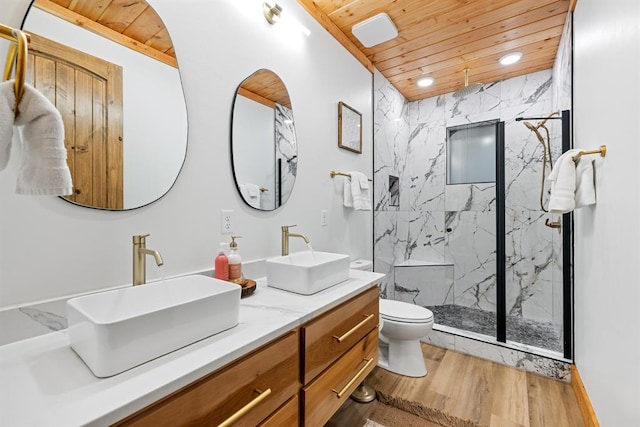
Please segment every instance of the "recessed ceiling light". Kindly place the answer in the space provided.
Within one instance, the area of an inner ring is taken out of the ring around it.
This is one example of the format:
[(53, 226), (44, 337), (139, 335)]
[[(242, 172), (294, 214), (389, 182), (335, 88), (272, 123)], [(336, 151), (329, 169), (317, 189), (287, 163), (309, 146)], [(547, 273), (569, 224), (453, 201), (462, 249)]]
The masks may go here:
[(520, 52), (513, 52), (502, 56), (499, 60), (500, 64), (505, 65), (510, 65), (514, 64), (520, 60), (522, 58), (523, 54)]
[(434, 78), (430, 77), (422, 77), (424, 78), (420, 78), (417, 82), (417, 85), (420, 87), (426, 87), (431, 86), (434, 82), (435, 81)]

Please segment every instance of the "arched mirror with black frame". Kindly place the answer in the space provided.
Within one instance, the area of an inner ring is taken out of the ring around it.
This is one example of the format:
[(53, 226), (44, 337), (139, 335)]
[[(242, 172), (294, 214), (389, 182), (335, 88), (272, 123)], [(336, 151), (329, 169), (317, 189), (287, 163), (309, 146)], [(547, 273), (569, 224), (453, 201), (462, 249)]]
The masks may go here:
[(246, 204), (257, 210), (272, 211), (286, 203), (293, 189), (297, 173), (297, 165), (298, 153), (293, 111), (289, 94), (284, 84), (277, 74), (267, 69), (260, 69), (248, 77), (239, 85), (234, 98), (231, 126), (231, 158), (234, 177), (238, 191)]

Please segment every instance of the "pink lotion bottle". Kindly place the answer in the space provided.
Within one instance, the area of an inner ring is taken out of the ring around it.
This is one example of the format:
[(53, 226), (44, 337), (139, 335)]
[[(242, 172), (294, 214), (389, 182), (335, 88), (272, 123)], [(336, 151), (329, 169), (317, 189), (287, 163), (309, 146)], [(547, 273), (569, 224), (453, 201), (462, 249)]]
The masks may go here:
[(215, 271), (213, 276), (217, 279), (228, 281), (229, 279), (229, 261), (227, 256), (225, 250), (226, 243), (220, 243), (220, 248), (218, 254), (215, 259), (214, 266)]

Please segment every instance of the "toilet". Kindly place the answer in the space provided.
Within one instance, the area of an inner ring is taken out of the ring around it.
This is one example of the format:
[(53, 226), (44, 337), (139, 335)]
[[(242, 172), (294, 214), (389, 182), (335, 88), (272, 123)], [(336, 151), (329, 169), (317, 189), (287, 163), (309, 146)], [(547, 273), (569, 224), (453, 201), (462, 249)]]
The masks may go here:
[[(434, 321), (433, 313), (426, 308), (410, 303), (385, 299), (381, 299), (379, 303), (380, 320), (379, 333), (379, 355), (378, 366), (400, 375), (411, 377), (422, 377), (426, 375), (427, 371), (419, 340), (428, 335), (432, 329)], [(369, 271), (373, 271), (372, 261), (356, 260), (351, 263), (350, 268)]]

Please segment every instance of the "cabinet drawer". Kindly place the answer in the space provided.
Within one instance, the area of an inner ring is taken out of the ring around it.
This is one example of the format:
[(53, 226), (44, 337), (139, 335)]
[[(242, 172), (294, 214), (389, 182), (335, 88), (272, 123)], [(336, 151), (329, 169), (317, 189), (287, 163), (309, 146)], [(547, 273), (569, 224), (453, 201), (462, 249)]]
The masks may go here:
[[(377, 329), (379, 312), (379, 293), (377, 285), (319, 318), (308, 323), (302, 328), (303, 340), (303, 354), (304, 371), (303, 384), (306, 384), (319, 374), (373, 329)], [(338, 341), (339, 336), (343, 338)]]
[(374, 329), (320, 376), (302, 389), (304, 426), (323, 426), (346, 400), (355, 389), (376, 366), (378, 358), (378, 330)]
[(258, 426), (260, 427), (292, 427), (299, 426), (299, 399), (297, 394), (292, 398), (268, 418)]
[(197, 426), (201, 425), (216, 426), (244, 408), (252, 408), (233, 425), (235, 426), (256, 426), (300, 390), (299, 369), (298, 332), (294, 331), (280, 339), (259, 349), (229, 366), (223, 368), (195, 382), (120, 422), (116, 425), (147, 426), (179, 426), (184, 425)]

